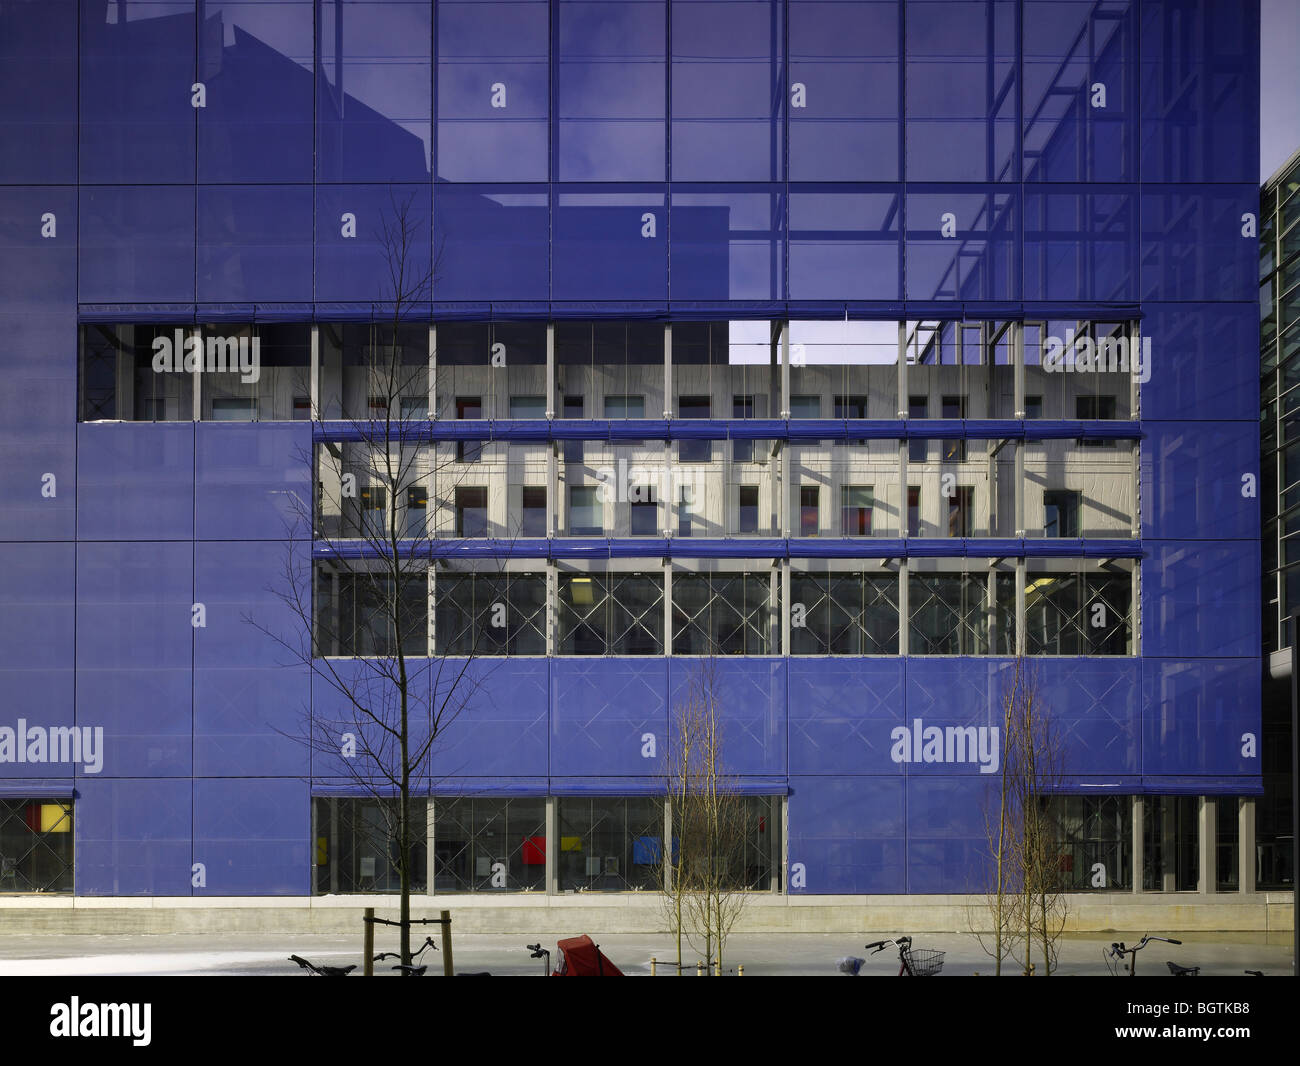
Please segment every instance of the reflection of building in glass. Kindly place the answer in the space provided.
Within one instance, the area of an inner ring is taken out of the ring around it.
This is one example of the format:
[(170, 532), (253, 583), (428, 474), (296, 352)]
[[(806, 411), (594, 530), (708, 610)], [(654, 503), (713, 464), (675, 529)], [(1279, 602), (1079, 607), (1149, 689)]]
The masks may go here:
[[(0, 890), (113, 895), (289, 895), (393, 890), (388, 821), (335, 756), (294, 742), (299, 707), (326, 723), (341, 709), (321, 670), (355, 671), (401, 647), (435, 698), (439, 663), (473, 658), (471, 694), (420, 779), (422, 891), (483, 892), (652, 891), (675, 830), (663, 790), (670, 720), (705, 657), (716, 655), (727, 770), (745, 799), (736, 878), (777, 907), (790, 895), (964, 893), (982, 888), (984, 774), (952, 750), (996, 724), (1011, 663), (1028, 655), (1066, 747), (1054, 815), (1072, 890), (1252, 892), (1290, 877), (1258, 797), (1271, 772), (1259, 704), (1258, 512), (1240, 488), (1257, 455), (1255, 248), (1241, 217), (1256, 210), (1258, 11), (1253, 3), (1008, 0), (344, 3), (97, 2), (0, 9), (0, 313), (5, 329), (0, 529), (0, 676), (17, 718), (45, 728), (89, 722), (106, 730), (102, 774), (0, 756)], [(311, 593), (312, 667), (286, 668), (241, 617), (287, 624), (273, 594), (288, 546), (299, 553)], [(405, 265), (434, 277), (394, 329), (384, 226), (404, 204), (412, 221)], [(178, 350), (258, 350), (258, 373), (154, 364), (159, 340)], [(385, 477), (355, 422), (401, 422), (401, 476)], [(398, 582), (384, 574), (378, 543), (393, 528), (419, 547)], [(920, 721), (948, 743), (891, 758), (894, 729)], [(1140, 376), (1108, 356), (1145, 345), (1152, 355)], [(293, 498), (312, 513), (286, 536)]]

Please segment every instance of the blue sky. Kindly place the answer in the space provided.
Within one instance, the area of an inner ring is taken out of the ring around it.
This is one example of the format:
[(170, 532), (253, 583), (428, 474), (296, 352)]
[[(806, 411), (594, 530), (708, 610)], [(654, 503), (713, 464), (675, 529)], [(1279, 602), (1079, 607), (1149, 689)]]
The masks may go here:
[(1261, 0), (1261, 105), (1260, 174), (1261, 182), (1270, 177), (1300, 146), (1300, 0)]

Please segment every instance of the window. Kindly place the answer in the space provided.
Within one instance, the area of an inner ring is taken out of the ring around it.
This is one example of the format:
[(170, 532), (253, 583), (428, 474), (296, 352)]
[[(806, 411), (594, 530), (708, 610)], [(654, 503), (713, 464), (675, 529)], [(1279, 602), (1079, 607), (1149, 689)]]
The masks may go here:
[(424, 537), (426, 533), (426, 525), (428, 498), (427, 490), (418, 486), (407, 489), (406, 524), (406, 538), (416, 539)]
[[(326, 861), (315, 865), (316, 893), (386, 893), (399, 891), (400, 875), (396, 865), (397, 845), (395, 833), (398, 800), (394, 798), (364, 799), (337, 797), (312, 797), (316, 836), (325, 840), (324, 855)], [(422, 891), (426, 878), (426, 842), (423, 832), (416, 831), (411, 842), (411, 886), (413, 891)], [(411, 797), (415, 825), (425, 825), (425, 798)]]
[(1079, 537), (1080, 493), (1075, 491), (1055, 490), (1048, 490), (1043, 492), (1044, 516), (1044, 536), (1050, 538), (1057, 537), (1074, 538)]
[(800, 486), (800, 537), (814, 537), (818, 535), (819, 529), (819, 486)]
[(803, 607), (803, 625), (790, 627), (791, 655), (897, 655), (899, 646), (898, 578), (890, 574), (857, 572), (801, 573), (791, 571), (791, 604)]
[(511, 396), (509, 402), (510, 419), (544, 419), (546, 414), (546, 405), (544, 396)]
[(1028, 395), (1024, 397), (1025, 409), (1025, 415), (1026, 419), (1041, 419), (1043, 416), (1043, 399), (1041, 395)]
[(909, 486), (907, 490), (907, 519), (908, 537), (919, 537), (921, 533), (920, 504), (920, 488), (916, 486)]
[(989, 653), (988, 634), (987, 580), (982, 574), (923, 573), (913, 572), (909, 578), (909, 652), (919, 655), (981, 655)]
[(570, 486), (569, 533), (576, 536), (599, 536), (603, 534), (603, 511), (601, 502), (597, 499), (597, 489), (593, 487)]
[(843, 486), (841, 490), (842, 536), (870, 536), (872, 531), (873, 487)]
[[(456, 418), (474, 420), (483, 419), (483, 412), (481, 397), (456, 397)], [(475, 462), (480, 459), (482, 451), (482, 441), (457, 441), (457, 460), (463, 462)]]
[[(583, 419), (585, 407), (583, 395), (565, 395), (563, 402), (563, 418), (568, 419)], [(584, 459), (584, 441), (578, 440), (565, 440), (563, 444), (563, 460), (567, 463), (582, 463)]]
[(678, 508), (678, 519), (677, 536), (688, 537), (692, 535), (692, 512), (693, 490), (683, 485), (680, 489)]
[(645, 415), (645, 404), (643, 396), (621, 395), (609, 395), (604, 399), (604, 417), (608, 419), (643, 419)]
[(382, 487), (371, 487), (360, 488), (358, 499), (359, 513), (359, 536), (371, 539), (383, 539), (387, 537), (386, 520), (386, 490)]
[[(868, 397), (860, 395), (837, 395), (834, 399), (834, 418), (839, 419), (852, 420), (867, 419)], [(858, 439), (847, 442), (856, 445), (865, 445), (869, 443), (864, 439)]]
[(310, 397), (304, 396), (295, 396), (293, 399), (293, 421), (306, 420), (311, 420), (312, 414)]
[(632, 536), (655, 536), (658, 532), (657, 517), (658, 507), (654, 500), (648, 501), (633, 501), (630, 505), (630, 531)]
[[(964, 439), (941, 441), (941, 459), (945, 462), (964, 462), (966, 457), (966, 445)], [(959, 420), (965, 418), (965, 396), (943, 396), (942, 401), (942, 417), (946, 419)]]
[(547, 537), (547, 520), (546, 487), (523, 487), (521, 491), (522, 517), (520, 528), (520, 535), (526, 537)]
[(546, 833), (546, 800), (539, 797), (515, 798), (456, 798), (434, 800), (434, 879), (436, 892), (477, 892), (539, 890), (545, 889)]
[[(708, 462), (712, 455), (712, 440), (679, 440), (679, 461), (684, 462)], [(679, 417), (683, 419), (708, 419), (710, 415), (710, 401), (708, 396), (681, 396), (679, 400)]]
[[(754, 412), (755, 408), (754, 395), (738, 395), (733, 397), (733, 419), (751, 419), (755, 417)], [(753, 451), (754, 441), (746, 439), (742, 440), (738, 439), (732, 441), (733, 453), (732, 457), (734, 462), (750, 462), (753, 458)]]
[(436, 653), (442, 655), (544, 655), (546, 651), (546, 577), (540, 574), (454, 572), (439, 569), (434, 579)]
[(212, 420), (222, 422), (249, 422), (256, 421), (256, 400), (249, 398), (213, 398), (212, 403)]
[[(928, 401), (926, 396), (909, 396), (909, 419), (924, 419), (928, 417)], [(913, 462), (926, 462), (928, 454), (928, 440), (914, 438), (909, 440), (909, 460)]]
[(422, 421), (428, 419), (428, 400), (426, 395), (422, 397), (402, 397), (400, 401), (401, 417), (402, 421)]
[(753, 534), (758, 532), (759, 519), (758, 515), (759, 499), (759, 491), (757, 486), (739, 486), (738, 491), (738, 521), (737, 532), (743, 534)]
[(457, 487), (455, 491), (456, 536), (470, 538), (483, 537), (487, 535), (487, 489), (483, 487)]
[(948, 498), (948, 537), (972, 537), (973, 514), (972, 507), (973, 488), (969, 486), (958, 486), (953, 491), (953, 495)]
[(1026, 577), (1025, 601), (1026, 629), (1026, 653), (1031, 655), (1131, 655), (1131, 610), (1132, 580), (1129, 574), (1032, 571)]
[(0, 893), (73, 892), (73, 801), (71, 797), (64, 799), (0, 797)]
[(608, 797), (563, 797), (558, 800), (558, 816), (561, 845), (557, 865), (560, 890), (628, 891), (635, 889), (657, 889), (661, 883), (663, 850), (664, 806), (662, 797), (644, 796), (630, 798)]
[(673, 653), (677, 655), (771, 655), (770, 593), (773, 581), (770, 573), (694, 573), (676, 572), (673, 577), (672, 589), (673, 623)]
[[(1116, 416), (1116, 398), (1112, 396), (1076, 396), (1076, 418), (1082, 420), (1114, 420)], [(1115, 441), (1102, 439), (1085, 438), (1080, 440), (1081, 447), (1115, 447)]]
[(663, 574), (620, 573), (561, 573), (559, 577), (558, 632), (557, 637), (558, 655), (663, 655)]
[(821, 417), (820, 408), (820, 397), (816, 395), (793, 395), (790, 401), (790, 418), (795, 419), (817, 419)]
[(314, 646), (316, 657), (331, 656), (365, 657), (393, 655), (397, 649), (397, 630), (401, 631), (402, 650), (406, 655), (423, 656), (428, 654), (428, 563), (412, 559), (397, 577), (396, 604), (394, 609), (393, 579), (383, 573), (366, 570), (364, 560), (354, 560), (354, 569), (343, 569), (343, 561), (319, 565), (316, 572)]

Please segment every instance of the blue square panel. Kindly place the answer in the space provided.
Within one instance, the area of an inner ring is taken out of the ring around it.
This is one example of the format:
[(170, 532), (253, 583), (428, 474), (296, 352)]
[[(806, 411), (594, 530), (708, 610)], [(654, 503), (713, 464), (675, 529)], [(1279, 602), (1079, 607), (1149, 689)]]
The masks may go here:
[(189, 667), (166, 668), (161, 666), (140, 668), (79, 668), (77, 672), (76, 712), (78, 728), (95, 730), (94, 737), (102, 737), (102, 758), (98, 767), (84, 760), (76, 770), (77, 777), (191, 777), (193, 762), (193, 675)]
[(788, 806), (788, 856), (787, 891), (791, 894), (888, 894), (905, 892), (905, 780), (865, 776), (796, 776), (791, 778)]
[(319, 64), (317, 74), (317, 178), (321, 182), (425, 181), (430, 175), (432, 56), (432, 5), (401, 0), (324, 0), (318, 7)]
[(312, 0), (291, 0), (270, 4), (247, 0), (204, 0), (205, 31), (199, 38), (200, 67), (206, 73), (207, 106), (197, 112), (198, 182), (310, 182), (313, 176), (314, 128), (313, 52), (314, 21)]
[(76, 300), (77, 205), (75, 189), (15, 187), (0, 187), (0, 311), (69, 310)]
[(43, 0), (36, 2), (6, 5), (0, 12), (0, 131), (0, 184), (23, 183), (71, 184), (76, 182), (77, 122), (77, 0)]
[(87, 540), (192, 540), (194, 533), (194, 423), (147, 423), (83, 424), (78, 427), (78, 535)]
[[(429, 186), (330, 185), (316, 188), (316, 263), (315, 298), (319, 301), (392, 302), (396, 297), (392, 279), (396, 267), (406, 278), (401, 295), (405, 303), (432, 299)], [(403, 233), (408, 244), (402, 248)]]
[(81, 9), (80, 50), (80, 180), (85, 183), (186, 183), (194, 181), (196, 109), (193, 86), (202, 79), (196, 78), (196, 51), (195, 0), (158, 0), (145, 4), (83, 3)]
[(192, 664), (193, 544), (185, 542), (81, 542), (77, 550), (77, 669), (189, 670)]
[(228, 896), (306, 895), (310, 889), (311, 850), (310, 799), (306, 781), (281, 781), (250, 778), (221, 779), (199, 779), (194, 782), (194, 862), (204, 864), (204, 884), (195, 887), (195, 895)]
[(668, 215), (664, 192), (653, 189), (626, 186), (617, 191), (556, 186), (553, 208), (553, 237), (552, 292), (554, 300), (573, 301), (631, 300), (660, 301), (667, 299)]
[(1219, 0), (1142, 0), (1140, 35), (1141, 77), (1141, 171), (1143, 180), (1157, 182), (1254, 182), (1258, 181), (1260, 84), (1260, 0), (1224, 3)]
[(1150, 338), (1151, 379), (1140, 387), (1143, 422), (1152, 419), (1187, 420), (1210, 419), (1258, 420), (1260, 403), (1259, 385), (1260, 315), (1257, 299), (1248, 303), (1230, 304), (1151, 303), (1143, 305), (1142, 335)]
[(433, 773), (435, 778), (544, 776), (547, 772), (549, 673), (546, 658), (486, 658), (470, 660), (446, 659), (434, 663), (437, 690), (450, 696), (445, 706), (445, 723), (433, 750)]
[(197, 204), (197, 297), (200, 302), (278, 302), (311, 301), (313, 289), (313, 195), (311, 186), (199, 186)]
[(1134, 301), (1139, 297), (1138, 266), (1138, 202), (1130, 186), (1035, 186), (1026, 186), (1023, 195), (1023, 299), (1030, 301)]
[(900, 298), (902, 265), (900, 260), (901, 196), (898, 189), (885, 186), (801, 186), (791, 186), (789, 197), (789, 222), (788, 280), (789, 298), (797, 300), (895, 300)]
[[(1067, 775), (1129, 775), (1141, 772), (1141, 704), (1140, 661), (1134, 657), (1095, 658), (1045, 657), (1034, 660), (1026, 676), (1034, 686), (1035, 701), (1041, 709), (1041, 719), (1058, 749), (1056, 772)], [(1007, 663), (1001, 672), (1001, 694), (1009, 692), (1013, 666)]]
[(787, 770), (787, 683), (785, 660), (732, 656), (712, 660), (689, 657), (670, 657), (670, 707), (680, 707), (695, 699), (715, 708), (720, 739), (719, 764), (724, 774), (785, 774)]
[(194, 226), (195, 192), (193, 187), (126, 186), (122, 187), (83, 186), (80, 191), (80, 222), (79, 297), (82, 302), (106, 303), (192, 302), (195, 298)]
[(133, 780), (81, 779), (74, 809), (75, 853), (75, 885), (78, 896), (191, 896), (193, 782), (189, 780)]
[(1261, 565), (1259, 541), (1146, 541), (1148, 556), (1142, 563), (1142, 651), (1144, 656), (1248, 657), (1257, 662), (1262, 644), (1260, 617)]
[(550, 299), (550, 210), (547, 192), (526, 186), (438, 186), (435, 190), (434, 242), (439, 251), (434, 290), (438, 301), (521, 301)]
[(198, 423), (195, 427), (194, 503), (196, 536), (202, 540), (284, 539), (290, 533), (299, 538), (311, 536), (307, 520), (310, 506), (311, 432), (309, 424), (261, 423), (237, 424)]
[(1143, 299), (1155, 301), (1249, 301), (1257, 295), (1259, 282), (1259, 254), (1258, 239), (1259, 191), (1257, 186), (1194, 186), (1160, 187), (1147, 184), (1142, 187), (1141, 278)]
[(551, 772), (552, 776), (652, 775), (662, 772), (669, 739), (668, 662), (663, 658), (583, 658), (552, 659), (551, 676)]
[(988, 813), (996, 802), (996, 775), (976, 777), (911, 777), (906, 782), (907, 881), (906, 892), (913, 894), (941, 894), (979, 892), (988, 888), (990, 843), (986, 829)]
[(747, 300), (779, 300), (784, 298), (784, 197), (776, 186), (751, 186), (735, 191), (722, 191), (710, 186), (687, 186), (676, 184), (671, 194), (670, 296), (675, 300), (704, 301)]
[(1244, 539), (1257, 540), (1260, 534), (1259, 431), (1258, 422), (1149, 422), (1140, 452), (1142, 481), (1143, 538), (1190, 538), (1212, 540)]
[(991, 659), (910, 656), (906, 661), (906, 714), (903, 722), (891, 734), (890, 761), (905, 766), (908, 776), (970, 774), (995, 777), (1000, 760), (1002, 712), (999, 692), (1006, 663)]
[(789, 659), (790, 773), (902, 774), (903, 766), (890, 760), (892, 730), (903, 723), (905, 710), (903, 696), (904, 661), (900, 658), (797, 657)]
[(961, 190), (923, 187), (921, 192), (910, 186), (906, 198), (906, 293), (908, 300), (1009, 300), (1018, 296), (1020, 279), (1018, 253), (1019, 224), (1017, 198), (1013, 192), (990, 185), (982, 189), (970, 187)]
[(1261, 752), (1261, 663), (1258, 657), (1239, 660), (1145, 660), (1143, 664), (1143, 773), (1148, 782), (1158, 784), (1161, 775), (1259, 775), (1264, 768)]

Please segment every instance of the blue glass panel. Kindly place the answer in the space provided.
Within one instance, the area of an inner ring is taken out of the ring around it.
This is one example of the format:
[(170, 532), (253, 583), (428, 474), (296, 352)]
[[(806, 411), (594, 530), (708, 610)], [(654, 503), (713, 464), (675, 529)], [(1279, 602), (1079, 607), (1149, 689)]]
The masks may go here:
[(272, 4), (246, 0), (204, 0), (205, 25), (199, 41), (200, 66), (207, 89), (207, 106), (197, 111), (198, 182), (310, 182), (313, 176), (313, 6), (310, 0), (285, 0)]
[(80, 55), (80, 181), (91, 183), (186, 183), (194, 181), (196, 110), (192, 102), (192, 87), (196, 82), (195, 0), (156, 0), (147, 4), (83, 3), (81, 8)]
[(450, 777), (547, 775), (548, 715), (549, 681), (547, 660), (540, 658), (470, 660), (462, 675), (463, 661), (448, 659), (437, 668), (444, 679), (457, 679), (450, 707), (455, 708), (435, 746), (433, 765), (437, 779)]
[(1131, 181), (1135, 179), (1138, 135), (1136, 2), (1121, 0), (1103, 5), (1052, 0), (1025, 0), (1023, 17), (1024, 61), (1024, 181)]
[[(393, 748), (391, 731), (400, 724), (400, 702), (389, 659), (329, 659), (315, 662), (312, 678), (310, 740), (313, 779), (330, 778), (346, 780), (361, 790), (366, 781), (370, 787), (381, 787), (386, 773), (401, 765)], [(429, 740), (430, 708), (439, 706), (432, 687), (440, 661), (407, 658), (409, 734), (410, 751), (423, 747)], [(356, 739), (356, 755), (344, 755), (343, 734), (352, 734)], [(451, 700), (460, 690), (450, 691), (448, 679), (444, 678), (440, 694)], [(428, 759), (419, 768), (423, 777), (428, 773)]]
[(742, 191), (717, 191), (711, 188), (674, 185), (671, 197), (670, 285), (673, 300), (778, 300), (784, 298), (784, 199), (776, 187), (751, 186)]
[[(6, 576), (0, 586), (0, 689), (4, 694), (4, 726), (17, 730), (17, 718), (41, 727), (74, 725), (74, 549), (72, 544), (0, 544), (0, 572)], [(0, 778), (32, 778), (64, 773), (71, 778), (72, 765), (6, 761), (0, 768)]]
[(1029, 186), (1023, 193), (1023, 254), (1024, 300), (1090, 301), (1101, 300), (1131, 301), (1138, 298), (1137, 257), (1137, 205), (1131, 192), (1119, 186), (1086, 190)]
[(906, 296), (912, 300), (1006, 300), (1016, 298), (1019, 288), (1017, 198), (1012, 192), (999, 192), (991, 186), (982, 191), (972, 189), (919, 191), (909, 187), (906, 197)]
[(783, 175), (781, 96), (784, 88), (781, 76), (782, 38), (781, 6), (771, 0), (675, 0), (671, 5), (672, 43), (672, 176), (674, 180), (717, 181), (778, 181)]
[[(830, 894), (897, 893), (905, 892), (904, 782), (901, 778), (792, 776), (788, 812), (790, 894)], [(792, 884), (797, 864), (802, 866), (805, 888)]]
[(309, 790), (306, 782), (238, 779), (195, 780), (194, 785), (194, 861), (204, 863), (207, 883), (195, 893), (220, 896), (248, 895), (307, 895), (312, 861)]
[(1263, 768), (1260, 753), (1261, 705), (1261, 661), (1257, 656), (1240, 661), (1144, 660), (1143, 774), (1147, 776), (1167, 774), (1259, 774)]
[(426, 181), (430, 175), (432, 5), (404, 0), (320, 0), (318, 21), (319, 65), (317, 82), (318, 148), (318, 179), (327, 182)]
[(198, 423), (195, 427), (195, 535), (202, 540), (284, 539), (287, 528), (297, 537), (310, 537), (310, 529), (297, 519), (310, 507), (310, 426), (302, 424), (224, 424)]
[(856, 773), (899, 774), (902, 768), (890, 760), (891, 731), (904, 721), (903, 660), (899, 658), (817, 658), (797, 656), (789, 660), (790, 769), (792, 773)]
[[(1002, 714), (998, 693), (1005, 664), (993, 659), (911, 657), (906, 660), (906, 712), (902, 727), (905, 732), (894, 737), (889, 752), (890, 760), (906, 765), (908, 776), (970, 774), (995, 776), (1001, 758), (995, 730), (1001, 728)], [(932, 746), (932, 729), (944, 730), (940, 745)]]
[(192, 302), (195, 298), (194, 224), (195, 188), (153, 187), (83, 187), (80, 191), (79, 299), (83, 302), (106, 303)]
[(451, 188), (442, 184), (436, 188), (434, 237), (439, 254), (434, 298), (443, 301), (544, 300), (550, 299), (549, 268), (550, 213), (547, 193), (517, 186)]
[(1149, 419), (1226, 419), (1257, 420), (1259, 413), (1259, 313), (1256, 301), (1245, 304), (1144, 304), (1143, 335), (1151, 338), (1152, 379), (1142, 386), (1142, 415), (1144, 423)]
[[(388, 302), (395, 299), (390, 268), (402, 263), (400, 233), (404, 222), (408, 236), (405, 264), (407, 277), (417, 282), (427, 278), (431, 268), (430, 193), (428, 186), (360, 186), (317, 186), (316, 193), (316, 300), (329, 302), (350, 301)], [(422, 295), (408, 288), (406, 300), (426, 302), (432, 298), (427, 282)]]
[(553, 298), (557, 300), (665, 300), (667, 296), (667, 272), (668, 222), (665, 195), (660, 191), (627, 188), (622, 191), (555, 189), (553, 244)]
[(789, 33), (789, 176), (791, 181), (892, 181), (900, 179), (900, 5), (898, 0), (878, 0), (849, 4), (819, 0), (788, 0)]
[(39, 0), (32, 2), (5, 5), (0, 11), (0, 147), (0, 183), (72, 183), (76, 182), (77, 120), (77, 0)]
[(1259, 274), (1258, 241), (1242, 236), (1244, 214), (1258, 220), (1259, 195), (1257, 186), (1230, 188), (1161, 188), (1145, 185), (1142, 192), (1142, 291), (1144, 299), (1179, 301), (1248, 301), (1258, 296)]
[(198, 300), (205, 302), (277, 302), (312, 300), (312, 259), (313, 207), (311, 186), (211, 186), (198, 188), (197, 239)]
[(789, 298), (794, 299), (816, 299), (893, 300), (901, 297), (899, 245), (901, 197), (897, 189), (870, 187), (817, 188), (809, 186), (792, 186), (789, 203)]
[(76, 301), (76, 265), (77, 225), (75, 192), (70, 189), (12, 187), (0, 189), (0, 310), (31, 311), (35, 309), (65, 309)]
[(194, 772), (205, 775), (306, 776), (309, 766), (307, 718), (310, 677), (307, 665), (295, 661), (295, 650), (307, 646), (308, 624), (283, 601), (297, 579), (301, 593), (310, 596), (310, 566), (306, 544), (291, 556), (283, 543), (207, 542), (195, 546), (195, 601), (206, 605), (206, 627), (194, 630)]
[(1254, 182), (1258, 180), (1260, 15), (1259, 0), (1223, 3), (1218, 0), (1143, 0), (1141, 7), (1141, 97), (1142, 119), (1141, 172), (1144, 180), (1159, 182)]
[(665, 177), (666, 46), (666, 8), (662, 2), (603, 0), (560, 0), (557, 6), (559, 31), (556, 85), (558, 113), (553, 129), (558, 164), (556, 175), (562, 181), (662, 181)]
[(959, 0), (909, 0), (906, 28), (906, 176), (909, 181), (1018, 181), (1017, 78), (1016, 32), (1017, 0), (988, 0), (977, 5)]
[[(1260, 527), (1259, 472), (1259, 423), (1199, 423), (1152, 423), (1146, 426), (1147, 437), (1141, 446), (1143, 536), (1148, 538), (1235, 539), (1258, 539)], [(1243, 475), (1250, 473), (1254, 479), (1257, 491), (1250, 497), (1243, 497)]]
[(785, 773), (787, 768), (786, 666), (781, 659), (726, 657), (710, 661), (686, 657), (670, 658), (670, 706), (680, 706), (694, 693), (708, 691), (717, 711), (721, 741), (720, 755), (721, 767), (728, 774)]
[[(84, 668), (81, 648), (87, 641), (82, 627), (88, 618), (98, 621), (107, 617), (108, 612), (79, 609), (78, 661), (76, 703), (77, 724), (83, 729), (102, 729), (102, 764), (99, 769), (84, 761), (76, 769), (77, 778), (166, 777), (191, 777), (193, 764), (192, 672), (188, 666), (173, 668), (148, 662), (148, 650), (156, 646), (149, 632), (159, 624), (155, 619), (143, 620), (141, 610), (118, 610), (116, 623), (135, 637), (134, 659), (145, 663), (137, 668)], [(182, 611), (185, 605), (176, 605), (176, 612)]]
[(977, 777), (910, 777), (906, 783), (907, 853), (907, 892), (915, 894), (939, 894), (981, 891), (987, 887), (989, 845), (985, 830), (987, 812), (995, 795), (996, 776)]
[(194, 535), (194, 423), (158, 424), (83, 424), (78, 427), (78, 536), (87, 540), (191, 540)]
[(1258, 661), (1261, 646), (1260, 627), (1261, 562), (1259, 541), (1212, 542), (1204, 541), (1152, 541), (1145, 543), (1149, 554), (1142, 567), (1142, 596), (1143, 610), (1142, 651), (1145, 656), (1248, 656)]
[(138, 895), (191, 896), (193, 786), (191, 780), (99, 780), (82, 778), (77, 785), (79, 795), (75, 806), (74, 831), (76, 836), (74, 873), (77, 894), (93, 896)]
[(457, 0), (438, 4), (437, 179), (452, 182), (545, 181), (549, 173), (549, 11), (547, 0), (514, 0), (510, 2)]
[[(633, 660), (589, 658), (563, 659), (551, 660), (551, 774), (556, 776), (627, 775), (655, 774), (662, 771), (668, 733), (668, 665), (665, 659)], [(655, 735), (657, 755), (652, 759), (642, 756), (645, 733)]]
[[(1034, 681), (1044, 714), (1061, 746), (1060, 773), (1071, 775), (1135, 774), (1141, 772), (1141, 686), (1138, 659), (1044, 658), (1033, 661), (1029, 677)], [(1010, 665), (1002, 669), (1003, 693), (1010, 680)]]

